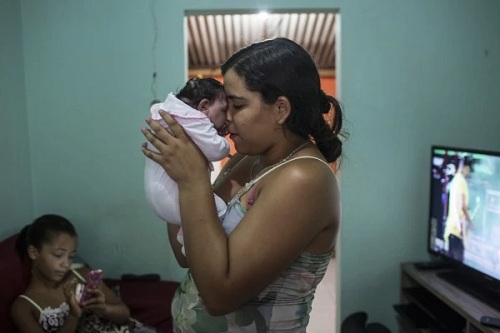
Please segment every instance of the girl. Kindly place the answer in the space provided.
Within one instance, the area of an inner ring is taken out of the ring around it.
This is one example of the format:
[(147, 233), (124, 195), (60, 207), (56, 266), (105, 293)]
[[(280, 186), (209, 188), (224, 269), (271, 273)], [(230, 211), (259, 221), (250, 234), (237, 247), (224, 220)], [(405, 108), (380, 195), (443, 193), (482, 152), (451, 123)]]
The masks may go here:
[(24, 227), (20, 233), (17, 243), (17, 248), (23, 258), (28, 258), (31, 263), (31, 279), (26, 291), (15, 300), (11, 307), (11, 317), (21, 333), (66, 332), (96, 332), (95, 328), (100, 332), (129, 332), (130, 314), (128, 307), (101, 281), (99, 288), (89, 290), (91, 296), (79, 306), (75, 293), (77, 283), (85, 283), (84, 277), (89, 270), (89, 268), (71, 269), (71, 265), (77, 249), (77, 234), (73, 225), (66, 218), (56, 215), (43, 215), (35, 220), (32, 224)]

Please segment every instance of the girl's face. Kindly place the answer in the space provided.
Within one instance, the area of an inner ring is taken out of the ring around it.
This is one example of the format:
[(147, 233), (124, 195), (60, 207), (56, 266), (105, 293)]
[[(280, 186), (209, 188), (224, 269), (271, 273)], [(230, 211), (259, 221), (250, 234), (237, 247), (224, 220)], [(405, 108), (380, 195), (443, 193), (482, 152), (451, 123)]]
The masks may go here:
[(51, 242), (43, 244), (40, 249), (37, 249), (32, 246), (28, 247), (29, 255), (32, 260), (33, 267), (38, 273), (42, 277), (50, 281), (57, 282), (61, 281), (69, 271), (71, 265), (77, 249), (77, 238), (64, 233), (55, 236)]
[(230, 138), (234, 143), (236, 149), (239, 153), (251, 155), (255, 155), (260, 154), (267, 149), (272, 144), (273, 136), (277, 128), (276, 113), (273, 106), (264, 103), (260, 94), (247, 89), (243, 78), (239, 76), (230, 68), (224, 76), (224, 86), (229, 105), (227, 113), (228, 127)]

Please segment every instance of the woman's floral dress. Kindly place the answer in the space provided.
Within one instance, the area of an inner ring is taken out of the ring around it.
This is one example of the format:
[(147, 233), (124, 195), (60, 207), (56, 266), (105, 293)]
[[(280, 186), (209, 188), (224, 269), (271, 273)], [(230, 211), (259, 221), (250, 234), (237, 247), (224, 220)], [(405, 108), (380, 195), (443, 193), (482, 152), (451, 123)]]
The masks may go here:
[[(205, 333), (232, 332), (306, 332), (306, 327), (309, 321), (309, 314), (317, 285), (322, 280), (334, 250), (324, 254), (318, 255), (303, 253), (270, 285), (255, 298), (236, 311), (222, 316), (212, 316), (206, 310), (191, 275), (188, 273), (176, 291), (172, 303), (172, 310), (174, 330), (177, 333), (188, 333), (192, 332)], [(227, 212), (223, 223), (235, 225), (242, 219), (246, 212), (238, 197), (229, 202)]]

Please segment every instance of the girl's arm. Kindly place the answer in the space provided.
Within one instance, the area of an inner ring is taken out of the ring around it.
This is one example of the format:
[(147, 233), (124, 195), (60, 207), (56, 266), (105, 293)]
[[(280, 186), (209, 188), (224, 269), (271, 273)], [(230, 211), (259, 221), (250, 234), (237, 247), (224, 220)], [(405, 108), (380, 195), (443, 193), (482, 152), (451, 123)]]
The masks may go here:
[(83, 303), (83, 307), (90, 310), (100, 317), (108, 319), (117, 324), (126, 323), (130, 318), (130, 312), (127, 306), (102, 280), (98, 289), (88, 291), (94, 296)]
[[(13, 303), (11, 307), (11, 317), (20, 333), (46, 333), (41, 327), (38, 321), (38, 317), (40, 316), (39, 310), (37, 309), (25, 299), (17, 298)], [(63, 327), (61, 327), (58, 333), (75, 333), (79, 322), (79, 318), (71, 313), (65, 318)]]

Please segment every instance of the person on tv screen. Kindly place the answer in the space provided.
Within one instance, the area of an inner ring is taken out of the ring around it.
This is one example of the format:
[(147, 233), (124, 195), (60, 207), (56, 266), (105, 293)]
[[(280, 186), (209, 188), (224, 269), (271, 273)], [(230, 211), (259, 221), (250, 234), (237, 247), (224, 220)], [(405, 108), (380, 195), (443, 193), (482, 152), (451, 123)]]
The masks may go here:
[(448, 213), (445, 228), (444, 239), (447, 245), (448, 253), (452, 258), (459, 261), (463, 261), (465, 248), (464, 245), (464, 240), (467, 230), (471, 225), (472, 221), (469, 209), (469, 187), (466, 179), (473, 170), (471, 157), (464, 157), (460, 162), (456, 173), (449, 185), (449, 190)]

